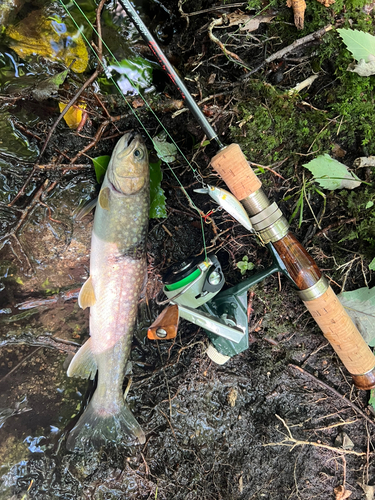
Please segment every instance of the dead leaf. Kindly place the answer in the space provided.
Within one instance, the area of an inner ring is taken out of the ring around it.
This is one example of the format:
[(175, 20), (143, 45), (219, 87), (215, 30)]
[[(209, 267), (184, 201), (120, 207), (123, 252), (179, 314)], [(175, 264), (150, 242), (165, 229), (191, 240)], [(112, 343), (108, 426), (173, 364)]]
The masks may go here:
[(371, 54), (368, 57), (369, 61), (367, 63), (364, 59), (360, 59), (358, 63), (352, 63), (348, 66), (347, 70), (351, 72), (354, 72), (361, 76), (370, 76), (375, 74), (375, 56)]
[(241, 495), (243, 492), (243, 475), (241, 475), (239, 479), (239, 491)]
[(132, 101), (132, 105), (134, 109), (136, 109), (140, 107), (143, 107), (144, 105), (144, 100), (140, 98), (136, 98)]
[(238, 395), (238, 391), (234, 388), (232, 387), (227, 397), (228, 402), (232, 408), (233, 407), (235, 406)]
[(328, 7), (334, 3), (335, 3), (335, 0), (318, 0), (319, 4), (320, 3), (324, 6), (328, 8)]
[(334, 489), (335, 499), (336, 500), (344, 500), (350, 497), (352, 493), (352, 491), (346, 490), (344, 486), (342, 484)]
[(371, 167), (375, 167), (375, 156), (370, 156), (366, 157), (360, 157), (353, 161), (353, 167), (358, 168)]
[(252, 16), (246, 14), (239, 10), (236, 11), (226, 16), (227, 21), (230, 23), (220, 27), (225, 28), (232, 26), (240, 26), (240, 31), (246, 31), (250, 32), (258, 29), (260, 23), (269, 23), (276, 15), (268, 14)]
[(335, 143), (334, 144), (332, 150), (332, 155), (336, 158), (341, 158), (345, 157), (346, 153), (347, 153), (339, 144)]
[(287, 7), (292, 7), (294, 15), (294, 23), (297, 28), (298, 29), (302, 30), (304, 26), (304, 16), (306, 8), (306, 5), (305, 0), (287, 0)]
[(366, 500), (374, 500), (375, 490), (375, 486), (372, 486), (366, 485), (362, 483), (358, 483), (361, 487), (363, 490), (366, 496)]
[[(81, 104), (78, 106), (71, 106), (71, 107), (64, 116), (64, 119), (68, 126), (72, 129), (77, 129), (82, 119), (83, 112), (86, 108), (86, 104)], [(65, 109), (66, 105), (65, 103), (59, 103), (59, 108), (61, 113), (64, 109)]]
[(344, 432), (342, 432), (336, 437), (335, 442), (335, 446), (340, 447), (345, 450), (351, 450), (354, 448), (354, 444), (347, 434)]
[(367, 4), (362, 7), (362, 11), (367, 15), (371, 13), (371, 12), (375, 7), (375, 2), (372, 2)]

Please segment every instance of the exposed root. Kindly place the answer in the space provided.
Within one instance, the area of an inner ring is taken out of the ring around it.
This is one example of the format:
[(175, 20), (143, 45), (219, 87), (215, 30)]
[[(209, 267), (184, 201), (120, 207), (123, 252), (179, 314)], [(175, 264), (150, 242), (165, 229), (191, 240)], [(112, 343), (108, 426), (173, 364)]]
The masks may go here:
[(297, 446), (303, 446), (307, 445), (325, 449), (338, 453), (342, 455), (349, 454), (359, 456), (366, 456), (366, 452), (357, 452), (353, 450), (346, 450), (342, 449), (316, 442), (300, 440), (294, 438), (292, 434), (290, 429), (284, 420), (279, 415), (275, 414), (275, 415), (283, 424), (287, 431), (287, 435), (281, 432), (285, 437), (282, 441), (273, 443), (269, 443), (263, 444), (264, 447), (269, 446), (287, 446), (293, 450)]
[(223, 52), (225, 56), (229, 58), (234, 60), (234, 62), (239, 62), (244, 68), (249, 69), (244, 61), (236, 54), (228, 50), (225, 46), (213, 33), (213, 28), (216, 26), (222, 25), (223, 23), (223, 18), (217, 18), (219, 19), (214, 19), (211, 23), (208, 29), (208, 33), (210, 38), (214, 43), (218, 45)]

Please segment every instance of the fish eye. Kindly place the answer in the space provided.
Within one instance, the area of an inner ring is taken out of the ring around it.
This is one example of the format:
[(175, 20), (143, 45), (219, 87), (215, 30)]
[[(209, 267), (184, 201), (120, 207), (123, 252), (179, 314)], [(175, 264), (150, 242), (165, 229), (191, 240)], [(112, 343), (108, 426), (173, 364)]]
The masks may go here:
[(141, 159), (143, 156), (143, 154), (141, 150), (137, 149), (136, 149), (133, 154), (134, 154), (135, 157), (139, 159)]

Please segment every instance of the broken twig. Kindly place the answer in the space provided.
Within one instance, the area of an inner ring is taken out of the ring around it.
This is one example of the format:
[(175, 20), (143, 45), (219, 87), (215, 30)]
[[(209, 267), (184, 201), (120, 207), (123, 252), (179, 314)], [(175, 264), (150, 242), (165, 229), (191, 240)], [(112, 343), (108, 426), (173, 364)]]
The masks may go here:
[(362, 410), (343, 395), (336, 390), (317, 378), (313, 375), (302, 368), (298, 366), (293, 364), (289, 364), (290, 367), (294, 368), (310, 378), (312, 380), (320, 385), (324, 388), (338, 397), (342, 400), (347, 404), (352, 407), (352, 409), (358, 413), (370, 423), (375, 426), (375, 422), (370, 419)]
[(298, 47), (321, 38), (325, 34), (332, 29), (332, 25), (327, 25), (325, 27), (295, 41), (288, 46), (278, 51), (267, 58), (258, 66), (254, 69), (250, 71), (245, 75), (241, 78), (244, 80), (261, 69), (267, 64), (273, 61), (278, 59), (282, 59), (285, 55), (293, 51)]

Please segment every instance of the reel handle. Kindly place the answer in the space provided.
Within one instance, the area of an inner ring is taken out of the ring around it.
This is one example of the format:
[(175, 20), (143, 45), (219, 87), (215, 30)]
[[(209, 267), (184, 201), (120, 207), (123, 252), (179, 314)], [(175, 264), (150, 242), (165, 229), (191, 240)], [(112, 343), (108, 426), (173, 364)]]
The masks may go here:
[[(375, 357), (335, 294), (322, 275), (315, 261), (298, 241), (292, 233), (287, 230), (283, 232), (270, 231), (272, 244), (284, 264), (289, 275), (299, 290), (298, 294), (327, 339), (335, 350), (344, 365), (351, 374), (355, 385), (360, 389), (367, 390), (375, 387)], [(261, 190), (261, 182), (251, 168), (239, 145), (231, 144), (221, 150), (211, 161), (211, 165), (219, 174), (237, 199), (241, 202), (251, 217), (258, 216), (271, 205), (268, 199)]]

